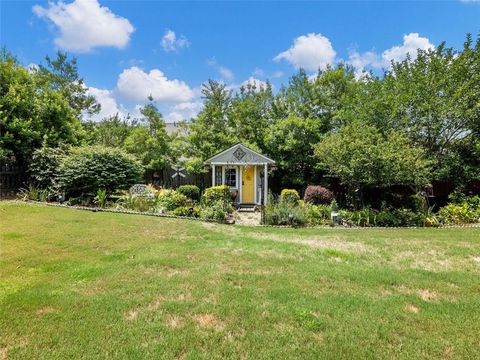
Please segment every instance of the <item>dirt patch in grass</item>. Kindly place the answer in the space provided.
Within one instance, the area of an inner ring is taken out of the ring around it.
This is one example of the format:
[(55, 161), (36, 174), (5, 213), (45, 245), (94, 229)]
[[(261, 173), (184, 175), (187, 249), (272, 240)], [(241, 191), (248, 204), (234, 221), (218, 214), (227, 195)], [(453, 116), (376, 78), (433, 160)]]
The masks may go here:
[(185, 321), (184, 320), (183, 318), (175, 315), (171, 315), (166, 319), (165, 323), (168, 327), (173, 328), (178, 328), (183, 326)]
[(137, 319), (138, 313), (138, 311), (134, 308), (132, 309), (130, 309), (125, 315), (125, 319), (129, 321), (133, 321)]
[(454, 347), (452, 346), (445, 346), (443, 354), (445, 359), (448, 359), (454, 356)]
[(405, 307), (407, 311), (408, 309), (408, 311), (413, 313), (417, 313), (421, 310), (418, 307), (412, 304), (406, 304)]
[(7, 354), (8, 352), (8, 348), (6, 347), (0, 347), (0, 360), (8, 360), (8, 356)]
[(307, 238), (286, 236), (270, 234), (252, 233), (250, 235), (257, 239), (261, 239), (289, 243), (305, 245), (313, 248), (326, 249), (331, 249), (340, 251), (357, 252), (373, 252), (374, 248), (362, 243), (354, 242), (348, 242), (336, 236), (321, 236), (309, 237)]
[(194, 321), (198, 324), (200, 328), (209, 329), (222, 330), (225, 326), (223, 322), (215, 317), (213, 314), (205, 313), (201, 313), (203, 314), (197, 314), (193, 316)]
[(395, 289), (397, 293), (411, 295), (415, 295), (421, 299), (426, 302), (433, 302), (441, 300), (449, 301), (453, 301), (455, 300), (451, 298), (445, 294), (441, 294), (435, 291), (428, 289), (414, 289), (408, 288), (404, 286), (400, 286)]
[(332, 235), (310, 236), (297, 235), (287, 234), (283, 235), (281, 234), (265, 233), (258, 231), (243, 232), (237, 227), (226, 227), (228, 226), (221, 227), (220, 226), (208, 228), (211, 230), (228, 234), (256, 239), (259, 240), (269, 240), (278, 242), (289, 243), (304, 245), (314, 248), (327, 249), (332, 249), (341, 251), (360, 252), (374, 252), (375, 248), (364, 243), (348, 241), (339, 236)]
[(43, 314), (54, 313), (59, 311), (56, 308), (48, 306), (46, 306), (39, 309), (38, 309), (36, 313), (40, 315)]
[(417, 291), (417, 295), (423, 300), (428, 302), (437, 300), (438, 299), (438, 295), (436, 292), (428, 290), (429, 289), (421, 289)]

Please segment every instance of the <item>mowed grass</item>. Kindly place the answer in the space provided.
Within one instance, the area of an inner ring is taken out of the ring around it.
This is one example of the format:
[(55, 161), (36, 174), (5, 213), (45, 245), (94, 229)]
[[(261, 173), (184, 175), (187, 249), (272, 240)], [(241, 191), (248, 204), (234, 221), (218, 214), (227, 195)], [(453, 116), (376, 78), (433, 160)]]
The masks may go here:
[(429, 358), (433, 359), (478, 358), (480, 353), (480, 229), (407, 229), (401, 230), (285, 229), (231, 226), (142, 216), (89, 212), (10, 202), (0, 202), (0, 359), (145, 359), (300, 359)]

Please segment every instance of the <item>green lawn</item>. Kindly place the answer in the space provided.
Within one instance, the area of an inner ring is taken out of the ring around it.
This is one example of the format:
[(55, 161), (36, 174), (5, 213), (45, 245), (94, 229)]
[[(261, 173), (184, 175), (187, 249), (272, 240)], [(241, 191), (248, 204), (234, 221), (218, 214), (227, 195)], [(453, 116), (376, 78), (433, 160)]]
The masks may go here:
[(480, 229), (406, 229), (402, 230), (284, 229), (216, 225), (192, 221), (106, 213), (98, 213), (0, 201), (0, 359), (53, 359), (80, 358), (233, 359), (406, 358), (478, 358), (480, 349)]

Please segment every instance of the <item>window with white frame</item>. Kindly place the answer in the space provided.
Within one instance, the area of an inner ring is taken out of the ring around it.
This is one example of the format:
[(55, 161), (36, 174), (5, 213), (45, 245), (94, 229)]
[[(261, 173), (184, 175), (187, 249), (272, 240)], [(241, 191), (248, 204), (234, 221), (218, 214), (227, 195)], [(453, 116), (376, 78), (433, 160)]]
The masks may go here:
[(228, 187), (236, 188), (237, 186), (237, 168), (226, 168), (225, 171), (225, 185), (230, 186)]
[(216, 168), (215, 166), (215, 182), (214, 186), (217, 186), (222, 185), (222, 168), (221, 166), (217, 166)]

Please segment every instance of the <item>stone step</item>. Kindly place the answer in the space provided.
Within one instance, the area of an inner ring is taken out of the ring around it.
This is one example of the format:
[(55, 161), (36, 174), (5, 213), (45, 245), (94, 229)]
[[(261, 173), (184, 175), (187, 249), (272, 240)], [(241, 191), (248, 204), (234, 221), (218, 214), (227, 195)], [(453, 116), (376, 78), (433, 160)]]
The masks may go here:
[(255, 212), (255, 210), (256, 206), (252, 204), (253, 205), (247, 204), (249, 205), (241, 204), (243, 205), (239, 205), (238, 212)]

